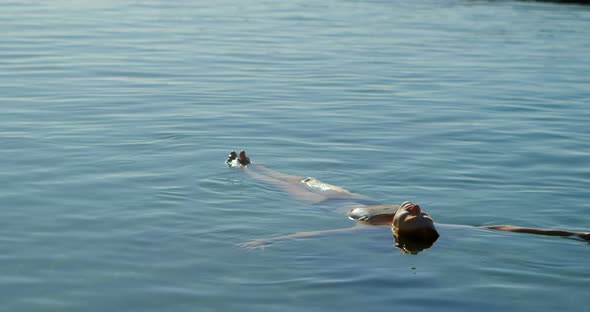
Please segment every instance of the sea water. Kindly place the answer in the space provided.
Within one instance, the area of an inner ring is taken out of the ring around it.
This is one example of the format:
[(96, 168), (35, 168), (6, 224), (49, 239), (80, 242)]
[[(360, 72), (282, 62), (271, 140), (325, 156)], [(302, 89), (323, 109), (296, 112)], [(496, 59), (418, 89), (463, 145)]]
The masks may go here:
[[(500, 224), (589, 231), (590, 223), (590, 7), (546, 2), (442, 0), (398, 1), (90, 1), (0, 1), (0, 311), (572, 311), (590, 311), (590, 245), (578, 240), (476, 229), (470, 226)], [(254, 162), (294, 176), (311, 176), (385, 203), (416, 201), (437, 221), (441, 236), (433, 247), (414, 256), (399, 252), (387, 227), (279, 242), (251, 252), (237, 246), (244, 241), (298, 232), (352, 227), (340, 208), (303, 203), (276, 187), (223, 164), (229, 150), (246, 149)]]

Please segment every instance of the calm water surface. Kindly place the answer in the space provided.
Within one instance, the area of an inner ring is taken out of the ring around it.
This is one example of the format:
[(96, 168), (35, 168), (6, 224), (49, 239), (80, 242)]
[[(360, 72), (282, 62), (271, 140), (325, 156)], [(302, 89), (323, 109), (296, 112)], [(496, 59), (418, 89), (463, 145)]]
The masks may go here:
[(158, 1), (1, 1), (0, 6), (0, 311), (590, 311), (590, 245), (581, 241), (440, 225), (441, 239), (430, 249), (417, 255), (400, 255), (388, 229), (280, 242), (250, 253), (235, 246), (240, 242), (279, 234), (345, 227), (352, 225), (338, 210), (305, 204), (222, 163), (230, 149), (247, 149), (255, 162), (295, 175), (313, 176), (384, 202), (418, 201), (440, 223), (472, 225), (500, 224), (590, 230), (590, 8), (584, 6), (512, 1)]

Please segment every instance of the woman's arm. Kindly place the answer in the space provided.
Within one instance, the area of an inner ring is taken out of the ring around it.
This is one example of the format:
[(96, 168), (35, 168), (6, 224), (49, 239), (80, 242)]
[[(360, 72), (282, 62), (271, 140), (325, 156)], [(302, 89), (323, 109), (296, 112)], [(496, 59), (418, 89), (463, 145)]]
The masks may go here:
[(349, 228), (345, 228), (326, 230), (300, 232), (281, 236), (277, 236), (265, 239), (259, 239), (246, 242), (239, 244), (239, 246), (248, 249), (254, 249), (263, 247), (272, 243), (278, 241), (293, 239), (316, 236), (327, 234), (349, 232), (357, 230), (374, 228), (374, 227), (362, 225), (363, 224), (357, 224), (354, 226)]
[(586, 240), (590, 241), (590, 232), (576, 232), (563, 230), (547, 229), (534, 228), (524, 227), (520, 227), (508, 225), (489, 225), (487, 226), (480, 226), (480, 228), (484, 228), (496, 230), (523, 233), (552, 236), (561, 236), (566, 237), (575, 236), (580, 238)]

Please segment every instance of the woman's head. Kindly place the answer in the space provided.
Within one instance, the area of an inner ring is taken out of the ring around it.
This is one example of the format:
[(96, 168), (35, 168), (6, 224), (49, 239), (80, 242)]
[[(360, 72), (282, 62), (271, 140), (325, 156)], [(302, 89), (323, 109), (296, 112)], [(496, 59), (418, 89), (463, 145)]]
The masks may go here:
[(392, 231), (397, 243), (404, 242), (404, 244), (423, 247), (422, 249), (430, 247), (438, 239), (439, 235), (434, 225), (432, 218), (426, 213), (421, 210), (420, 206), (411, 202), (404, 202), (398, 209), (393, 220)]

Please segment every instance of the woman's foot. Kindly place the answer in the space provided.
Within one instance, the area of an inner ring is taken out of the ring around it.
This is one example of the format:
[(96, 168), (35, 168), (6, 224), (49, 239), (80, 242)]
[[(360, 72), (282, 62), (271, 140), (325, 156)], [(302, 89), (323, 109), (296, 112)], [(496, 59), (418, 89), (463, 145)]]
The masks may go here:
[(242, 150), (239, 155), (239, 157), (238, 161), (242, 166), (246, 166), (251, 163), (249, 158), (250, 157), (246, 156), (246, 152)]
[(251, 163), (250, 159), (246, 154), (246, 152), (242, 150), (238, 155), (235, 151), (231, 151), (226, 161), (226, 164), (230, 167), (244, 167), (250, 164)]
[(232, 167), (236, 165), (236, 160), (238, 156), (236, 152), (235, 151), (231, 151), (226, 161), (226, 164), (230, 167)]

